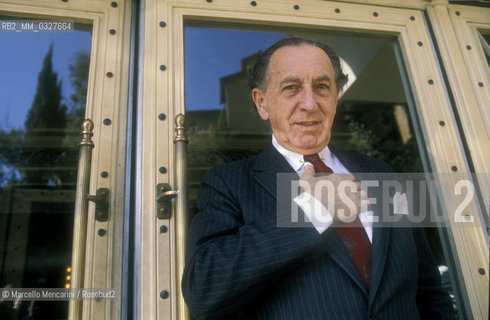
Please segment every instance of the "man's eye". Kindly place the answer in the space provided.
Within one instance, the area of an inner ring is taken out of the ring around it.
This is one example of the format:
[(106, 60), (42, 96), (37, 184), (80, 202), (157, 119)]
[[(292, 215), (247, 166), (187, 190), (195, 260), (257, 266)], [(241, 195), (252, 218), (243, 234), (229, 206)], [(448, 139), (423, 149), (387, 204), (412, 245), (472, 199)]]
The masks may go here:
[(329, 85), (327, 84), (318, 84), (317, 87), (319, 89), (328, 89), (329, 87)]
[(284, 90), (292, 90), (296, 89), (296, 85), (292, 84), (290, 85), (288, 85), (284, 87)]

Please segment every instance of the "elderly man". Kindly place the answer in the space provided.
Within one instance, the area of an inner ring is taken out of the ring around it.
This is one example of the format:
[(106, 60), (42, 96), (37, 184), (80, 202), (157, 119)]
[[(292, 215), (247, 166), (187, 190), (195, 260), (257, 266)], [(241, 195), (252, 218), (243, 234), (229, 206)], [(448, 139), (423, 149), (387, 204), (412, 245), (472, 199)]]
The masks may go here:
[[(354, 181), (351, 172), (391, 172), (390, 167), (384, 163), (359, 154), (330, 150), (328, 146), (340, 90), (347, 80), (342, 72), (338, 55), (323, 44), (300, 38), (287, 38), (276, 43), (262, 54), (250, 74), (253, 100), (262, 119), (270, 122), (273, 132), (272, 143), (256, 157), (223, 165), (210, 170), (203, 180), (198, 202), (198, 212), (191, 222), (187, 247), (187, 258), (183, 279), (183, 294), (195, 319), (452, 319), (451, 304), (446, 293), (441, 289), (438, 271), (422, 230), (406, 228), (377, 228), (362, 225), (358, 216), (364, 205), (365, 197), (360, 190), (351, 190), (342, 198), (336, 190), (334, 196), (321, 192), (311, 191), (317, 183), (328, 181), (337, 187), (341, 181)], [(284, 172), (296, 173), (303, 186), (309, 186), (296, 200), (302, 209), (301, 213), (311, 218), (314, 213), (308, 203), (320, 202), (330, 218), (329, 222), (298, 228), (281, 227), (277, 225), (278, 204), (277, 175)], [(350, 213), (349, 223), (342, 223), (338, 213), (342, 210)], [(314, 176), (315, 172), (328, 173), (320, 177)]]

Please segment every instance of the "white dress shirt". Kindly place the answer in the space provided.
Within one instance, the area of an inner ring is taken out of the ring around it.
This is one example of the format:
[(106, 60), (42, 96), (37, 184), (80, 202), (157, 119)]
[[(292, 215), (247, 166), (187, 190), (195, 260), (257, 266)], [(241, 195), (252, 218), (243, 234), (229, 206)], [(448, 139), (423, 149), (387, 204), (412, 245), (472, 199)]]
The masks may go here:
[[(327, 230), (333, 222), (332, 216), (324, 205), (316, 198), (307, 192), (304, 192), (293, 199), (297, 205), (301, 208), (307, 217), (309, 218), (313, 225), (320, 234)], [(304, 161), (302, 154), (296, 153), (288, 150), (279, 144), (273, 134), (272, 139), (272, 144), (281, 155), (284, 156), (287, 161), (298, 174), (301, 177), (303, 173), (305, 165), (312, 165), (312, 164)], [(327, 146), (323, 150), (318, 153), (320, 158), (326, 165), (332, 169), (333, 173), (338, 174), (350, 174), (350, 172), (340, 161), (336, 156), (332, 154)], [(371, 242), (372, 242), (373, 226), (372, 218), (373, 216), (373, 211), (368, 211), (359, 213), (360, 220)], [(313, 214), (317, 218), (313, 219)]]

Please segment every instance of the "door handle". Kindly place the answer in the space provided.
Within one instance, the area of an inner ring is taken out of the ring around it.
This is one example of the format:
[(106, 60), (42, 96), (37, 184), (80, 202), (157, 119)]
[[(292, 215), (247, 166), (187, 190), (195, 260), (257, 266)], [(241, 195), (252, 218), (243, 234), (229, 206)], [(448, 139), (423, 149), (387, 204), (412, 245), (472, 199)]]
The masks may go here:
[(165, 183), (161, 183), (156, 185), (156, 197), (157, 219), (170, 219), (171, 215), (171, 200), (179, 195), (179, 190), (172, 190), (169, 184)]
[[(87, 215), (88, 209), (88, 200), (91, 164), (91, 156), (94, 145), (91, 139), (93, 135), (93, 131), (94, 123), (89, 119), (85, 119), (82, 124), (82, 130), (81, 134), (82, 138), (79, 144), (79, 160), (77, 177), (76, 194), (74, 216), (73, 243), (71, 269), (71, 288), (83, 288), (86, 247)], [(82, 313), (82, 305), (80, 300), (71, 299), (69, 302), (68, 319), (81, 319)]]
[[(174, 246), (175, 250), (175, 256), (176, 292), (174, 297), (177, 297), (176, 319), (189, 320), (190, 314), (183, 298), (181, 284), (180, 280), (182, 276), (185, 262), (185, 255), (186, 239), (188, 219), (188, 197), (187, 174), (187, 146), (188, 140), (185, 134), (185, 115), (179, 114), (175, 117), (174, 156), (174, 191), (168, 183), (161, 183), (156, 186), (156, 199), (157, 215), (158, 219), (170, 219), (174, 210), (175, 217), (171, 218), (176, 222), (172, 225), (175, 226), (175, 242)], [(172, 204), (174, 208), (172, 211)]]

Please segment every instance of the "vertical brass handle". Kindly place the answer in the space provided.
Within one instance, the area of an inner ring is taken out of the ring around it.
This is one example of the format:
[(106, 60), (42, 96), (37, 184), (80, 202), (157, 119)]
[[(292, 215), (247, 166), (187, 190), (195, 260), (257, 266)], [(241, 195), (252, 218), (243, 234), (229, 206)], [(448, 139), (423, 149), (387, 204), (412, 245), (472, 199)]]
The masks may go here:
[(175, 119), (175, 136), (174, 140), (175, 148), (175, 186), (179, 193), (175, 200), (176, 237), (176, 260), (177, 288), (178, 292), (177, 297), (177, 319), (190, 319), (189, 312), (182, 295), (181, 280), (185, 262), (185, 248), (188, 219), (188, 197), (187, 174), (187, 146), (188, 140), (185, 135), (185, 116), (182, 114), (178, 114)]
[[(84, 280), (85, 252), (86, 238), (89, 186), (91, 163), (92, 149), (94, 145), (91, 139), (93, 135), (93, 122), (87, 118), (82, 124), (81, 141), (79, 144), (79, 159), (76, 192), (74, 216), (73, 243), (71, 269), (71, 288), (82, 288)], [(70, 300), (68, 318), (72, 320), (81, 318), (82, 306), (80, 300)]]

